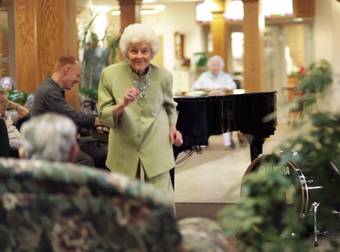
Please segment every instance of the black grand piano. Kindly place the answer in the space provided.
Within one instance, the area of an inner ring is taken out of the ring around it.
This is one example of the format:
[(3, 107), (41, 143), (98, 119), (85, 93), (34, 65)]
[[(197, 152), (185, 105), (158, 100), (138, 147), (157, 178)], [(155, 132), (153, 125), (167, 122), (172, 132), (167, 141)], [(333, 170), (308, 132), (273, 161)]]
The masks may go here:
[(179, 97), (175, 97), (175, 100), (178, 104), (177, 109), (178, 113), (177, 129), (183, 134), (183, 145), (179, 147), (174, 147), (174, 153), (176, 158), (181, 151), (192, 150), (198, 149), (202, 145), (208, 145), (208, 140), (211, 135), (218, 135), (228, 131), (239, 131), (247, 136), (250, 143), (250, 154), (251, 160), (254, 160), (258, 155), (262, 153), (262, 146), (266, 138), (273, 134), (277, 125), (276, 116), (276, 92), (257, 92), (255, 93), (233, 94), (234, 95), (218, 96), (192, 97), (188, 96)]

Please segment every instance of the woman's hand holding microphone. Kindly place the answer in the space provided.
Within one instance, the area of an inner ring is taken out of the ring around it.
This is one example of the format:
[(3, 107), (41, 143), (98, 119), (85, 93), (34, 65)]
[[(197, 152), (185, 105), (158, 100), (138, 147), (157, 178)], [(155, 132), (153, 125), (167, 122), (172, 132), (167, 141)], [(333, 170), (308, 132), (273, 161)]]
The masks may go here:
[(128, 89), (127, 90), (124, 96), (122, 101), (121, 102), (117, 104), (117, 108), (113, 111), (113, 116), (118, 116), (122, 114), (126, 106), (128, 106), (130, 103), (135, 101), (138, 97), (140, 93), (140, 92), (136, 87), (132, 87)]

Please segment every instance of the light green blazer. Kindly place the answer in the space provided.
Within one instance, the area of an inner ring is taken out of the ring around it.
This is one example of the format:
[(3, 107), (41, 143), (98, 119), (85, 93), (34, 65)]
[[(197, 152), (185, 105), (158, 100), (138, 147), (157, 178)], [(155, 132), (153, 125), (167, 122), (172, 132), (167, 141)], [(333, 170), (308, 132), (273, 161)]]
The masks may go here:
[(124, 62), (108, 66), (102, 72), (98, 92), (99, 118), (110, 128), (108, 148), (108, 154), (106, 164), (111, 170), (119, 172), (135, 177), (139, 160), (141, 161), (149, 178), (153, 177), (173, 168), (175, 164), (172, 147), (169, 136), (169, 126), (176, 124), (177, 118), (176, 103), (173, 98), (172, 91), (172, 78), (171, 74), (164, 70), (160, 69), (153, 65), (150, 65), (150, 71), (151, 86), (145, 90), (146, 97), (140, 97), (134, 102), (128, 105), (122, 114), (117, 118), (113, 118), (112, 112), (114, 111), (115, 105), (123, 99), (127, 89), (133, 86), (133, 80), (139, 77), (131, 71), (128, 63)]

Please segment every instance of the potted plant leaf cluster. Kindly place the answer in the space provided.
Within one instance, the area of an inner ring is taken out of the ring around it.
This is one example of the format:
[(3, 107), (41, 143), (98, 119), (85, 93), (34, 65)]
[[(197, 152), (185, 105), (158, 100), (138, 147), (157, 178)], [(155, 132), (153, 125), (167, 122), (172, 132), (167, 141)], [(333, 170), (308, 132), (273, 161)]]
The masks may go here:
[(304, 74), (298, 75), (298, 84), (297, 88), (303, 95), (300, 101), (303, 105), (305, 113), (314, 112), (318, 110), (318, 102), (321, 98), (321, 96), (326, 93), (324, 92), (332, 83), (332, 70), (331, 66), (329, 62), (325, 60), (321, 60), (313, 63), (308, 66), (308, 67), (304, 72)]

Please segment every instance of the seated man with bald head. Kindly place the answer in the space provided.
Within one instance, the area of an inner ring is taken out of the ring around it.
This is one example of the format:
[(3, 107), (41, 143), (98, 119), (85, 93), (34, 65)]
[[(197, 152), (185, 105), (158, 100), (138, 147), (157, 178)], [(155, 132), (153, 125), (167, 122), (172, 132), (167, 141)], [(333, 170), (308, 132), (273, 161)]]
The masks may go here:
[(22, 158), (64, 162), (73, 162), (75, 161), (79, 150), (76, 137), (77, 133), (77, 129), (72, 120), (62, 115), (51, 113), (47, 113), (35, 117), (24, 123), (21, 130), (23, 140), (20, 149), (20, 155)]
[[(85, 128), (86, 129), (91, 129), (100, 125), (99, 119), (93, 115), (80, 112), (71, 106), (65, 99), (65, 91), (70, 90), (76, 85), (80, 83), (81, 65), (75, 57), (67, 55), (65, 56), (61, 56), (57, 61), (55, 65), (53, 74), (42, 82), (36, 91), (32, 109), (32, 117), (49, 112), (65, 115), (73, 121), (79, 129)], [(76, 162), (80, 164), (105, 168), (106, 150), (99, 148), (94, 144), (88, 148), (88, 146), (80, 142), (80, 151), (78, 154)]]

